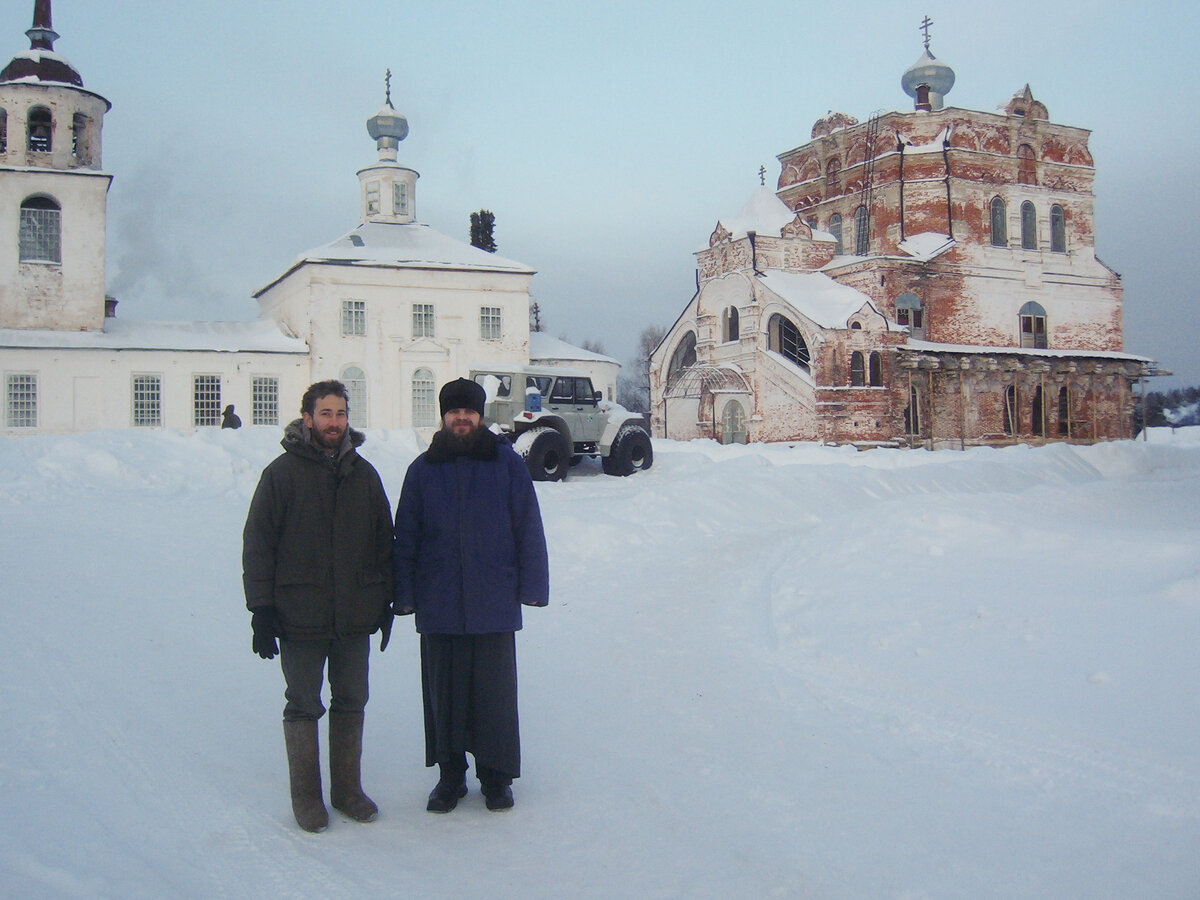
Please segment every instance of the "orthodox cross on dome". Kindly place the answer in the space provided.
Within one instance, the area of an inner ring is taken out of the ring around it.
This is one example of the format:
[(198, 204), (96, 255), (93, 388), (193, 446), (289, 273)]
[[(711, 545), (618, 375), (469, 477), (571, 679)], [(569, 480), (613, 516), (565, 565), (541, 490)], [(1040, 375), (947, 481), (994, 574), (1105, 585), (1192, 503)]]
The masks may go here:
[(923, 20), (919, 29), (923, 31), (924, 35), (924, 49), (928, 52), (930, 40), (929, 29), (934, 22), (926, 15)]
[(765, 166), (760, 165), (759, 171), (760, 181), (760, 186), (765, 186)]
[(391, 108), (392, 104), (390, 97), (390, 86), (391, 76), (390, 67), (386, 69), (385, 76), (385, 104)]

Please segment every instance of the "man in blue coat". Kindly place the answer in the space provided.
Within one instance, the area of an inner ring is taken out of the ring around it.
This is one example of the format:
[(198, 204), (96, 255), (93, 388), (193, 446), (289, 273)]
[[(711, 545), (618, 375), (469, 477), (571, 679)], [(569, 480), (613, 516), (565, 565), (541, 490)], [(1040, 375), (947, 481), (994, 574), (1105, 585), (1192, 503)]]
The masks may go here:
[(461, 378), (444, 385), (439, 396), (443, 424), (428, 448), (408, 468), (395, 518), (394, 612), (398, 615), (413, 613), (420, 638), (427, 766), (439, 765), (440, 779), (427, 800), (430, 812), (450, 812), (465, 794), (466, 752), (472, 753), (488, 810), (512, 808), (511, 780), (520, 776), (515, 633), (522, 625), (521, 605), (544, 606), (548, 603), (548, 559), (540, 511), (528, 469), (506, 440), (482, 426), (485, 392), (477, 383)]

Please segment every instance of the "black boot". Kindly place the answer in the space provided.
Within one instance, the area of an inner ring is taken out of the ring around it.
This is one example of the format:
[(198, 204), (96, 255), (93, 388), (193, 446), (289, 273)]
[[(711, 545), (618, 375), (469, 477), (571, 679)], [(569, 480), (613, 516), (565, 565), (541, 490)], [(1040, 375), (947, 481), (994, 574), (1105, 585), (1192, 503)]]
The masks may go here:
[(485, 798), (485, 804), (488, 809), (494, 811), (501, 811), (511, 809), (514, 805), (514, 800), (510, 785), (512, 781), (511, 777), (498, 770), (476, 764), (481, 786), (481, 791)]
[(448, 813), (456, 807), (458, 800), (467, 794), (468, 790), (465, 784), (465, 775), (466, 767), (464, 761), (461, 765), (453, 763), (439, 763), (440, 779), (428, 798), (427, 811), (438, 813)]

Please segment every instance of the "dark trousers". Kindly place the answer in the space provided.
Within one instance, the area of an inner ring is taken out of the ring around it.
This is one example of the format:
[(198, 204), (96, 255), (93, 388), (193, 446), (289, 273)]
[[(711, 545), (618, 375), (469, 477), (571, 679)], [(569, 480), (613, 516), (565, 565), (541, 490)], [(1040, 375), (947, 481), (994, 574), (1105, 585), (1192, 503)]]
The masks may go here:
[(283, 721), (318, 720), (326, 712), (322, 700), (323, 674), (327, 663), (331, 697), (330, 708), (335, 712), (363, 712), (368, 699), (368, 675), (369, 635), (329, 640), (280, 640), (280, 661), (286, 684)]
[(517, 703), (517, 680), (514, 632), (498, 634), (472, 635), (448, 635), (430, 634), (421, 636), (421, 660), (427, 767), (438, 764), (465, 769), (465, 752), (474, 754), (477, 776), (506, 781), (520, 776), (520, 748)]

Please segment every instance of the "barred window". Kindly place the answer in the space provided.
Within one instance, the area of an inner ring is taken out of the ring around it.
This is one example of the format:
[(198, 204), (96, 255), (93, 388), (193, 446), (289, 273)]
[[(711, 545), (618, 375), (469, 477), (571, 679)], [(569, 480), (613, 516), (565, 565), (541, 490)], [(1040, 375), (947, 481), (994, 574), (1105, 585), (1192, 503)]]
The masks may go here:
[(6, 426), (12, 428), (37, 428), (37, 375), (15, 373), (6, 375)]
[(438, 421), (437, 410), (435, 402), (435, 380), (433, 374), (430, 370), (422, 368), (414, 372), (412, 384), (413, 422), (414, 427), (422, 427), (436, 425)]
[(266, 376), (254, 376), (252, 380), (252, 415), (251, 420), (253, 425), (279, 425), (279, 384), (277, 378)]
[(414, 303), (412, 309), (412, 335), (414, 339), (421, 338), (431, 338), (435, 336), (435, 320), (433, 304)]
[(780, 354), (805, 371), (810, 371), (810, 354), (807, 345), (795, 324), (783, 316), (777, 314), (772, 316), (768, 323), (768, 349)]
[(502, 312), (500, 307), (481, 307), (480, 316), (481, 330), (480, 335), (482, 340), (500, 340), (502, 336)]
[(55, 263), (61, 263), (61, 209), (55, 201), (46, 197), (31, 197), (22, 203), (20, 213), (19, 244), (19, 258), (21, 262), (31, 261)]
[(342, 305), (342, 336), (361, 336), (366, 334), (366, 322), (365, 301), (357, 300), (343, 300)]
[(29, 112), (27, 121), (28, 127), (28, 141), (27, 146), (29, 151), (48, 152), (52, 151), (52, 131), (53, 125), (50, 110), (44, 107), (34, 107)]
[(356, 366), (351, 366), (343, 370), (340, 379), (346, 388), (349, 398), (347, 402), (348, 410), (348, 423), (358, 428), (367, 427), (366, 377), (362, 369)]
[(162, 426), (161, 407), (161, 377), (157, 375), (133, 375), (132, 380), (132, 425), (140, 427)]
[(842, 215), (834, 213), (829, 220), (829, 233), (833, 235), (836, 241), (835, 248), (835, 255), (842, 255), (844, 252), (844, 247), (842, 233)]
[(219, 375), (194, 375), (193, 380), (193, 423), (195, 427), (219, 425), (221, 420), (221, 387)]

